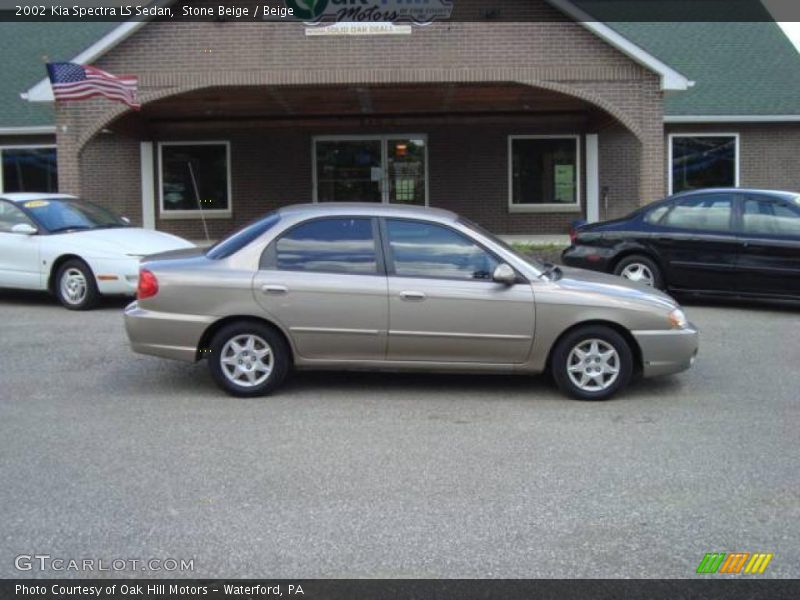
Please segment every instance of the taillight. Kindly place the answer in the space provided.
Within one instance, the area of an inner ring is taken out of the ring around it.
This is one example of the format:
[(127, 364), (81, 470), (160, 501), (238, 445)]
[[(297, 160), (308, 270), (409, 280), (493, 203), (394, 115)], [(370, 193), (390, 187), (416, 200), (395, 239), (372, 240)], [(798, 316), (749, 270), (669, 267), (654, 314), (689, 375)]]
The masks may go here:
[(146, 269), (140, 269), (138, 281), (137, 294), (137, 299), (142, 300), (154, 296), (158, 293), (158, 281), (155, 275), (150, 271)]
[(574, 227), (570, 227), (569, 229), (569, 233), (570, 243), (574, 244), (577, 238), (577, 232), (575, 228)]

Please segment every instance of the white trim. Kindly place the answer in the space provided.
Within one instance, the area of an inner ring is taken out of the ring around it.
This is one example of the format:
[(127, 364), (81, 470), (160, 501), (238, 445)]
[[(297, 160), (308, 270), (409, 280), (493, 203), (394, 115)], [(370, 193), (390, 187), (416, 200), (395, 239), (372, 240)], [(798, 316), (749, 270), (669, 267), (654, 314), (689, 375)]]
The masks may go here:
[(693, 86), (694, 82), (656, 57), (646, 51), (605, 24), (600, 22), (568, 0), (545, 0), (550, 4), (576, 21), (585, 28), (590, 31), (633, 60), (661, 76), (661, 90), (684, 91)]
[(793, 115), (687, 115), (665, 116), (663, 121), (668, 124), (691, 124), (714, 123), (762, 123), (785, 122), (800, 122), (800, 113)]
[[(28, 149), (55, 149), (57, 152), (57, 146), (54, 144), (12, 144), (8, 145), (0, 145), (0, 193), (5, 193), (2, 163), (2, 154), (5, 150)], [(58, 159), (56, 154), (56, 168)]]
[(48, 125), (46, 126), (11, 127), (0, 127), (0, 135), (39, 135), (56, 134), (56, 127), (53, 125)]
[(692, 137), (696, 138), (709, 137), (733, 137), (735, 140), (735, 178), (734, 187), (740, 187), (740, 134), (737, 132), (708, 132), (710, 131), (696, 132), (689, 131), (687, 132), (676, 132), (668, 134), (668, 148), (667, 171), (668, 195), (673, 195), (673, 175), (672, 171), (673, 155), (673, 139), (676, 137)]
[(600, 209), (599, 160), (599, 134), (586, 134), (586, 149), (586, 218), (589, 223), (599, 222), (600, 218)]
[[(581, 139), (581, 134), (554, 134), (550, 135), (509, 135), (507, 145), (508, 177), (508, 200), (507, 208), (509, 213), (556, 212), (580, 212), (582, 196), (581, 191), (582, 182)], [(571, 139), (575, 141), (576, 153), (576, 202), (568, 204), (554, 203), (537, 203), (513, 204), (513, 141), (519, 139)]]
[(179, 219), (195, 219), (200, 218), (201, 210), (197, 209), (187, 210), (164, 210), (163, 193), (163, 158), (162, 147), (167, 146), (191, 146), (214, 145), (225, 146), (226, 153), (228, 209), (203, 209), (201, 214), (207, 219), (232, 219), (232, 208), (233, 202), (232, 191), (231, 148), (230, 141), (226, 140), (206, 141), (184, 140), (182, 141), (168, 141), (158, 142), (158, 187), (159, 209), (159, 218), (166, 220)]
[(153, 142), (140, 142), (140, 162), (142, 203), (141, 207), (142, 215), (142, 221), (144, 229), (155, 229), (155, 191), (156, 179), (154, 169), (154, 155)]
[(363, 134), (327, 135), (313, 136), (311, 145), (312, 161), (312, 203), (318, 203), (318, 187), (316, 141), (361, 141), (376, 140), (381, 142), (381, 167), (383, 171), (383, 177), (380, 188), (381, 196), (381, 204), (389, 204), (388, 169), (388, 141), (393, 140), (403, 140), (422, 139), (425, 144), (425, 156), (424, 160), (425, 176), (424, 180), (425, 186), (425, 207), (429, 206), (429, 147), (427, 134), (415, 133), (392, 133), (388, 134)]

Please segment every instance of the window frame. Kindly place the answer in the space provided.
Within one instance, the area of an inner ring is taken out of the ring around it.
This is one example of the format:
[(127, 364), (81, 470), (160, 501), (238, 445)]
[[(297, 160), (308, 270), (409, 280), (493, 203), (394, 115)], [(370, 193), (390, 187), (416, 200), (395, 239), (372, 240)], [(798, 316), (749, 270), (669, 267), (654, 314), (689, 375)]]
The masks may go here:
[[(509, 213), (533, 213), (540, 212), (551, 213), (556, 212), (569, 213), (582, 212), (583, 208), (582, 188), (583, 182), (582, 164), (583, 142), (583, 134), (548, 134), (544, 135), (534, 134), (513, 134), (508, 136), (507, 147), (508, 175), (508, 201), (507, 205)], [(575, 141), (576, 151), (576, 202), (567, 204), (555, 203), (539, 203), (513, 204), (513, 141), (525, 139), (567, 139)]]
[(518, 270), (497, 254), (482, 243), (456, 228), (444, 223), (415, 218), (387, 216), (381, 216), (379, 220), (382, 248), (387, 276), (409, 279), (417, 279), (464, 282), (472, 282), (484, 284), (498, 284), (491, 279), (482, 279), (419, 275), (406, 275), (398, 274), (396, 270), (388, 230), (388, 221), (398, 221), (442, 227), (466, 239), (480, 248), (494, 259), (498, 264), (509, 264), (517, 275), (517, 283), (527, 283), (528, 279), (521, 275)]
[[(52, 149), (56, 150), (56, 178), (58, 175), (58, 153), (57, 144), (10, 144), (8, 145), (0, 145), (0, 193), (6, 193), (4, 177), (2, 166), (3, 153), (7, 150), (39, 150)], [(53, 193), (58, 193), (58, 189)], [(10, 193), (17, 193), (15, 192), (7, 192)]]
[[(157, 141), (158, 150), (157, 155), (157, 180), (159, 204), (159, 218), (165, 220), (196, 219), (200, 218), (215, 219), (231, 219), (233, 214), (231, 143), (230, 140), (205, 140), (201, 141), (189, 140), (181, 141)], [(205, 210), (197, 209), (165, 210), (164, 206), (163, 165), (163, 148), (171, 146), (214, 146), (225, 146), (226, 152), (226, 169), (228, 204), (228, 209), (211, 209)]]
[[(701, 138), (730, 137), (735, 139), (734, 181), (734, 188), (740, 188), (740, 164), (741, 160), (740, 143), (740, 132), (688, 132), (674, 132), (668, 134), (668, 147), (667, 172), (668, 195), (674, 195), (673, 174), (673, 161), (674, 153), (673, 142), (674, 138)], [(714, 186), (717, 187), (732, 187), (730, 186)], [(699, 188), (702, 189), (715, 189), (713, 188)]]
[[(322, 135), (312, 136), (311, 143), (312, 175), (312, 203), (319, 203), (318, 190), (317, 151), (317, 141), (381, 141), (381, 162), (383, 173), (380, 192), (381, 202), (375, 205), (420, 206), (428, 207), (430, 200), (429, 140), (427, 134), (417, 133), (406, 133), (373, 134), (360, 134)], [(417, 138), (423, 140), (425, 144), (425, 159), (424, 163), (425, 173), (425, 205), (420, 205), (400, 203), (393, 203), (389, 201), (388, 177), (388, 141), (395, 139), (400, 140)]]
[[(315, 274), (313, 273), (343, 276), (347, 275), (360, 276), (378, 276), (385, 277), (387, 272), (386, 258), (383, 251), (383, 246), (380, 234), (380, 228), (377, 217), (366, 215), (329, 215), (309, 218), (289, 226), (274, 237), (263, 251), (259, 260), (258, 271), (269, 270), (288, 273)], [(339, 271), (282, 269), (278, 267), (277, 254), (277, 245), (280, 240), (296, 229), (314, 222), (336, 220), (348, 220), (357, 219), (370, 221), (376, 260), (376, 271), (372, 273), (350, 273)]]

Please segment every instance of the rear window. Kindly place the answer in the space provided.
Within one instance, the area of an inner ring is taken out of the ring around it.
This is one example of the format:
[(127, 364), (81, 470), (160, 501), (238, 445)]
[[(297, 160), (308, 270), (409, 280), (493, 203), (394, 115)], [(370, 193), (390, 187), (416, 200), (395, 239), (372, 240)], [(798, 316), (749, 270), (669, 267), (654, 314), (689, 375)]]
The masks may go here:
[(214, 260), (218, 260), (226, 258), (243, 248), (276, 225), (280, 219), (278, 213), (271, 213), (265, 217), (242, 228), (228, 237), (211, 247), (206, 253), (207, 257)]

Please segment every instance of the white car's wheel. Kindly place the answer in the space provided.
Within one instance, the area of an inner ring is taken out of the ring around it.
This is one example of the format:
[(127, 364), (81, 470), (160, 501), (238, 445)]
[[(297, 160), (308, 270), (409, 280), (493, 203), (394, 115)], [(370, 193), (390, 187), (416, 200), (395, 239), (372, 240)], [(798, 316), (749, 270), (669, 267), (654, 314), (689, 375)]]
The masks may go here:
[(99, 294), (94, 276), (87, 264), (78, 259), (71, 259), (62, 264), (57, 273), (54, 286), (56, 295), (63, 306), (72, 310), (86, 310), (95, 306), (99, 298)]

